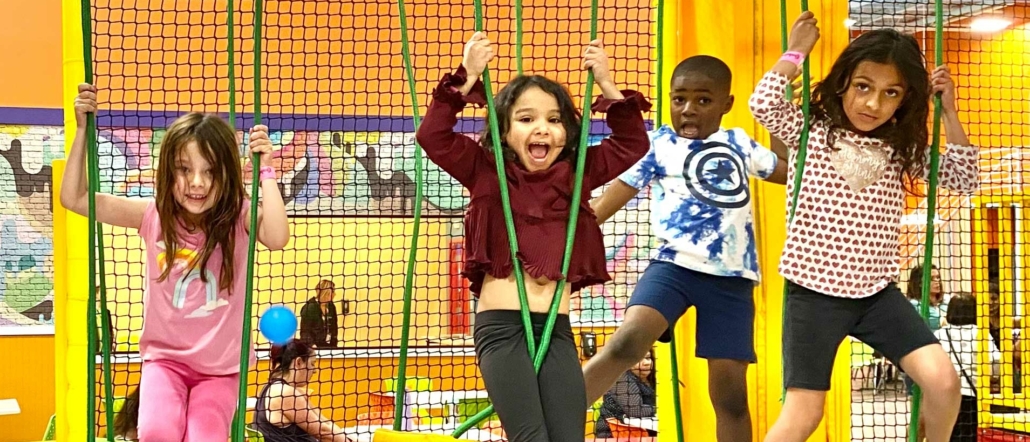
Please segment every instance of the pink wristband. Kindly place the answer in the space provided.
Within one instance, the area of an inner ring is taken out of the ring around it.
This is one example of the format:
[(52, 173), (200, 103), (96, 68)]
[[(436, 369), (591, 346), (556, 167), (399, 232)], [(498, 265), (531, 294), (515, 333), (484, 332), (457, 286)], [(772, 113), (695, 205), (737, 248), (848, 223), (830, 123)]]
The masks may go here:
[(263, 180), (269, 179), (276, 180), (276, 175), (275, 170), (270, 166), (262, 166), (259, 170), (259, 177), (260, 181), (265, 181)]
[(795, 51), (788, 51), (781, 56), (780, 60), (784, 60), (788, 61), (797, 66), (800, 66), (803, 62), (805, 58), (805, 55), (799, 52)]

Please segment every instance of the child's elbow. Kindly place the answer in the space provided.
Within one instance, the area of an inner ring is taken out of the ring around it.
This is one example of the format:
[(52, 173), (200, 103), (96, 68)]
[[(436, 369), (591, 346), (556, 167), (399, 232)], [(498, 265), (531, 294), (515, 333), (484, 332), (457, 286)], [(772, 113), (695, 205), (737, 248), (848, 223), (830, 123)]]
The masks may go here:
[(763, 98), (757, 93), (750, 96), (748, 103), (749, 109), (752, 114), (757, 117), (762, 114), (768, 105), (768, 98)]
[(963, 195), (971, 195), (978, 191), (981, 186), (981, 182), (979, 174), (979, 168), (974, 168), (957, 173), (952, 175), (950, 180), (942, 180), (941, 186), (946, 188), (951, 191)]
[(72, 195), (71, 192), (65, 192), (63, 191), (60, 196), (60, 203), (62, 207), (72, 212), (82, 216), (87, 216), (87, 211), (83, 204), (84, 198), (81, 196)]
[(961, 194), (966, 195), (971, 195), (980, 190), (981, 184), (979, 176), (974, 176), (969, 180), (965, 186), (958, 190)]
[(271, 242), (273, 243), (267, 245), (270, 250), (275, 251), (283, 250), (287, 245), (289, 241), (289, 235), (284, 235), (281, 239), (277, 239)]
[(421, 146), (425, 146), (426, 142), (430, 140), (430, 129), (426, 127), (426, 124), (420, 125), (415, 134), (415, 139), (417, 143)]
[(286, 228), (279, 232), (269, 235), (261, 241), (269, 250), (276, 251), (284, 249), (287, 245), (289, 243), (290, 235), (288, 228)]
[(62, 192), (60, 196), (60, 203), (62, 207), (69, 210), (73, 210), (72, 203), (73, 205), (72, 199), (66, 192)]

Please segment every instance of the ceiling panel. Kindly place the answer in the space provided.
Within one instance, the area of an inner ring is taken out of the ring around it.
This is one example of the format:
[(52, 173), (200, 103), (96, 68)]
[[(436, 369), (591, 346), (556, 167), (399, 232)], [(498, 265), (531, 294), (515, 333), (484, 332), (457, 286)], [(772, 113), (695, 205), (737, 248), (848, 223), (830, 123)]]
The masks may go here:
[[(931, 28), (935, 25), (934, 20), (935, 13), (934, 0), (862, 0), (849, 2), (850, 18), (856, 22), (851, 28), (867, 29), (888, 27), (909, 30)], [(964, 18), (979, 15), (986, 11), (1000, 9), (1006, 6), (1017, 4), (1030, 4), (1030, 0), (943, 0), (943, 16), (946, 27), (948, 23)]]

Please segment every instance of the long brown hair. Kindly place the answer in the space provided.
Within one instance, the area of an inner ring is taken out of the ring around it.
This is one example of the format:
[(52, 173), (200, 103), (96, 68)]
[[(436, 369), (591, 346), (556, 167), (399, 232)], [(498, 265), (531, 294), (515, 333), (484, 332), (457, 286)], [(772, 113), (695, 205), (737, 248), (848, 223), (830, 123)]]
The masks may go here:
[[(222, 261), (218, 290), (230, 290), (234, 276), (234, 233), (246, 195), (243, 181), (241, 163), (236, 133), (225, 121), (216, 116), (197, 113), (189, 113), (175, 120), (169, 127), (161, 142), (156, 178), (156, 204), (167, 254), (172, 257), (179, 247), (178, 229), (185, 223), (181, 217), (183, 209), (175, 199), (173, 190), (176, 185), (176, 164), (190, 142), (195, 142), (202, 156), (212, 166), (212, 189), (217, 191), (217, 199), (212, 207), (203, 214), (199, 226), (207, 237), (198, 259), (191, 268), (205, 268), (210, 257), (216, 247), (221, 247)], [(162, 281), (169, 276), (172, 265), (168, 264), (158, 279)], [(205, 272), (201, 272), (201, 280), (207, 283)]]

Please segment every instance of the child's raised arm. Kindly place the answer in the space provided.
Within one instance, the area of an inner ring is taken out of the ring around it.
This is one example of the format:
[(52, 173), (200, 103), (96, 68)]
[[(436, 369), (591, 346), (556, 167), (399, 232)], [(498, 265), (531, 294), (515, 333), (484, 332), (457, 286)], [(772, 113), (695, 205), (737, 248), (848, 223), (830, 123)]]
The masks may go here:
[[(61, 185), (60, 200), (62, 206), (69, 210), (82, 216), (88, 216), (88, 184), (86, 172), (86, 121), (88, 113), (95, 113), (97, 108), (96, 88), (89, 84), (80, 84), (74, 106), (76, 116), (77, 128), (68, 157)], [(139, 229), (149, 200), (127, 198), (98, 192), (96, 196), (96, 219), (101, 223), (129, 228)]]
[(481, 106), (486, 104), (485, 92), (479, 79), (494, 55), (489, 41), (483, 33), (477, 31), (466, 45), (462, 65), (452, 74), (445, 75), (433, 93), (433, 99), (416, 134), (416, 140), (432, 161), (466, 187), (471, 187), (478, 173), (480, 164), (487, 164), (485, 151), (479, 143), (464, 135), (455, 133), (454, 127), (457, 122), (457, 115), (463, 110), (466, 103), (477, 104)]
[[(284, 202), (277, 183), (275, 173), (271, 166), (271, 159), (273, 147), (269, 137), (267, 126), (258, 125), (251, 129), (249, 143), (251, 155), (256, 153), (260, 155), (260, 180), (262, 200), (258, 212), (258, 229), (257, 236), (259, 241), (271, 250), (280, 250), (285, 247), (290, 238), (289, 224)], [(250, 212), (246, 211), (246, 226), (250, 226)]]
[(595, 82), (600, 88), (604, 97), (611, 100), (621, 100), (625, 98), (621, 92), (615, 85), (611, 77), (607, 55), (600, 39), (595, 39), (589, 43), (584, 52), (584, 58), (583, 69), (592, 69)]
[(760, 81), (749, 100), (749, 107), (756, 120), (769, 131), (771, 135), (783, 141), (789, 146), (794, 147), (798, 145), (804, 119), (801, 108), (785, 99), (785, 90), (799, 74), (799, 67), (803, 58), (808, 56), (819, 38), (819, 31), (815, 17), (811, 12), (805, 11), (795, 22), (788, 44), (788, 50), (784, 55)]
[[(947, 67), (942, 65), (936, 68), (932, 74), (931, 85), (934, 93), (941, 93), (942, 111), (942, 120), (945, 130), (948, 147), (945, 153), (941, 157), (938, 176), (940, 186), (963, 194), (971, 194), (980, 188), (979, 148), (971, 144), (958, 117), (954, 85)], [(929, 147), (928, 147), (925, 167), (922, 175), (924, 179), (929, 179)]]
[[(595, 101), (591, 110), (595, 112), (606, 112), (606, 120), (613, 133), (597, 146), (588, 149), (586, 163), (585, 188), (592, 190), (610, 181), (631, 167), (647, 153), (650, 147), (650, 142), (644, 122), (642, 113), (650, 109), (650, 103), (636, 91), (620, 91), (611, 78), (608, 59), (600, 40), (593, 40), (584, 52), (584, 67), (593, 71), (595, 82), (602, 91), (602, 96)], [(592, 113), (584, 108), (583, 118), (590, 118)], [(580, 135), (586, 137), (588, 133)]]

